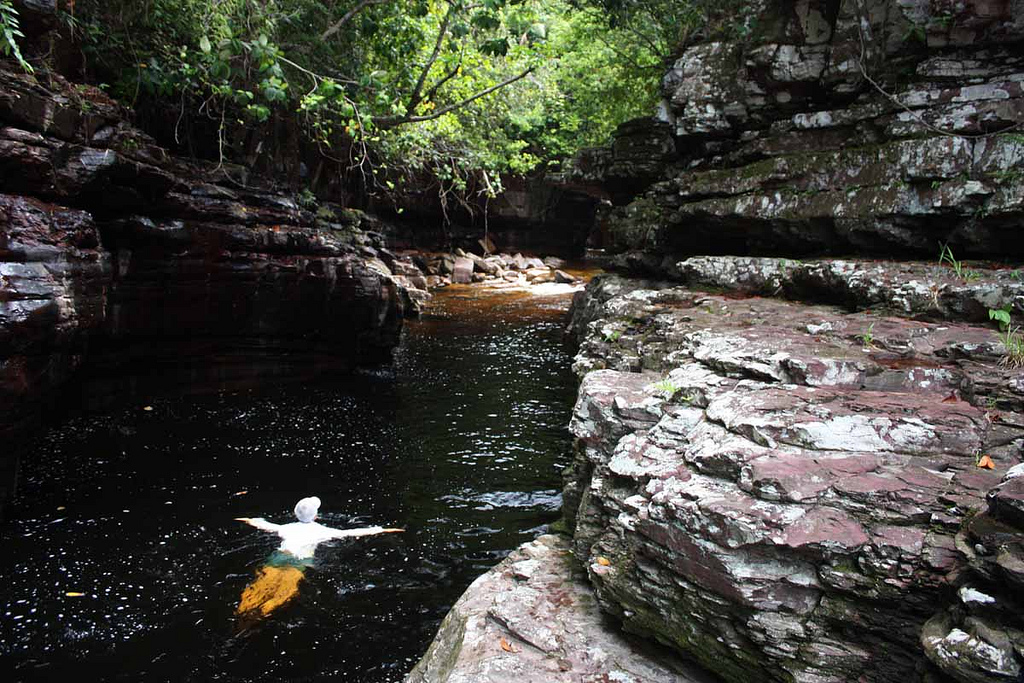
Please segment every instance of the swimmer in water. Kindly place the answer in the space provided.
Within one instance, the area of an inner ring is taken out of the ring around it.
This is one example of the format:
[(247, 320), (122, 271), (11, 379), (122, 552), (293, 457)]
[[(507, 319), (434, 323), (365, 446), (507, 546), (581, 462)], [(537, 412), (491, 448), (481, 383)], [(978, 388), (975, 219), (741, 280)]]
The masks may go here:
[(306, 567), (310, 565), (316, 549), (320, 543), (331, 540), (405, 531), (399, 528), (370, 527), (347, 530), (339, 530), (324, 526), (315, 521), (321, 502), (318, 497), (308, 497), (299, 501), (293, 511), (299, 521), (281, 525), (271, 523), (262, 518), (235, 518), (260, 530), (276, 533), (282, 540), (277, 552), (258, 572), (256, 580), (244, 589), (236, 614), (259, 613), (266, 616), (296, 595)]

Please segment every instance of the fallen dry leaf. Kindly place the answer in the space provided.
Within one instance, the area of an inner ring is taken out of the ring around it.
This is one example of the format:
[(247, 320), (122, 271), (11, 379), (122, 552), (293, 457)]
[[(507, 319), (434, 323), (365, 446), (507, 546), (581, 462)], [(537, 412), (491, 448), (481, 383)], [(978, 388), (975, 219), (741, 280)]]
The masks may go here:
[(234, 492), (234, 496), (240, 496), (245, 495), (249, 492), (246, 490), (242, 490), (235, 493)]
[(504, 637), (500, 637), (500, 646), (504, 651), (512, 653), (518, 652), (517, 651), (514, 646), (509, 643)]
[(977, 465), (979, 468), (994, 469), (995, 465), (994, 461), (988, 455), (984, 455), (978, 460)]
[(610, 566), (610, 561), (606, 558), (602, 556), (598, 556), (596, 560), (597, 564), (601, 566)]
[(67, 597), (82, 597), (86, 594), (85, 593), (72, 591), (69, 591), (65, 593)]
[(956, 391), (952, 392), (942, 400), (942, 403), (955, 403), (959, 401), (959, 398)]
[(149, 412), (153, 411), (153, 407), (151, 406), (146, 406), (142, 408), (144, 409), (142, 410)]

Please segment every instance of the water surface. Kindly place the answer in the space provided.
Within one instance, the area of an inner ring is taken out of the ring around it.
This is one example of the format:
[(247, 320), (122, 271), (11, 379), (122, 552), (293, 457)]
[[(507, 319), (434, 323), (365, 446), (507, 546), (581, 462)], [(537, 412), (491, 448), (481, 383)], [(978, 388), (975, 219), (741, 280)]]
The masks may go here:
[[(559, 516), (561, 471), (568, 458), (568, 420), (575, 389), (562, 336), (570, 294), (565, 287), (546, 287), (544, 296), (453, 287), (439, 294), (424, 318), (408, 324), (393, 368), (298, 383), (276, 383), (241, 391), (175, 397), (139, 388), (102, 412), (72, 414), (41, 435), (23, 462), (20, 490), (0, 531), (0, 673), (4, 680), (47, 680), (70, 676), (99, 680), (254, 681), (258, 680), (399, 682), (425, 650), (446, 611), (473, 579)], [(276, 546), (275, 538), (232, 520), (236, 516), (260, 516), (286, 523), (296, 499), (312, 494), (322, 497), (322, 523), (343, 528), (377, 524), (406, 527), (407, 532), (322, 545), (294, 601), (264, 620), (240, 620), (234, 613), (241, 592)]]

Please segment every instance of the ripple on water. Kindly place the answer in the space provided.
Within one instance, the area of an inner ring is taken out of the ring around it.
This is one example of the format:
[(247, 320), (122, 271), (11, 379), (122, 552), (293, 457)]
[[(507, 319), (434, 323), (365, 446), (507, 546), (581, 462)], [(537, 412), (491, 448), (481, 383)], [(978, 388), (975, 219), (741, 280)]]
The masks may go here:
[[(105, 413), (74, 415), (40, 435), (24, 464), (19, 495), (1, 532), (0, 673), (14, 671), (16, 680), (48, 680), (61, 676), (132, 680), (235, 681), (332, 676), (353, 683), (399, 681), (424, 651), (445, 612), (468, 584), (520, 543), (539, 534), (558, 514), (561, 466), (568, 461), (567, 425), (574, 389), (562, 336), (569, 289), (538, 298), (521, 292), (476, 294), (442, 293), (424, 319), (408, 324), (392, 368), (294, 385), (276, 384), (249, 391), (170, 399), (155, 399), (142, 389)], [(261, 516), (285, 522), (296, 499), (312, 492), (324, 499), (324, 522), (332, 526), (399, 525), (407, 532), (323, 546), (305, 575), (297, 598), (263, 622), (241, 624), (233, 613), (241, 592), (276, 545), (273, 539), (231, 520), (238, 516)]]

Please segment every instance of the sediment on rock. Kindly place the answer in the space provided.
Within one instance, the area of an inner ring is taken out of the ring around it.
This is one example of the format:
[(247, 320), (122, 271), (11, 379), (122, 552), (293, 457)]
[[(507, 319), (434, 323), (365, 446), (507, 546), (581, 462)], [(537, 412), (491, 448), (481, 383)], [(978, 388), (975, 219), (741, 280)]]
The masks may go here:
[[(992, 511), (1017, 522), (1016, 479), (1002, 480), (1022, 460), (1024, 389), (1021, 371), (999, 364), (1006, 352), (994, 327), (961, 322), (909, 320), (916, 306), (890, 305), (885, 313), (750, 296), (775, 290), (763, 264), (741, 259), (691, 262), (694, 272), (741, 272), (741, 292), (711, 293), (672, 284), (599, 276), (575, 302), (573, 325), (582, 342), (574, 366), (582, 381), (571, 427), (576, 440), (576, 460), (566, 473), (565, 514), (574, 535), (575, 556), (586, 568), (603, 608), (623, 621), (625, 628), (680, 650), (729, 680), (832, 681), (924, 680), (929, 675), (979, 681), (949, 662), (970, 649), (976, 669), (998, 656), (1000, 677), (1015, 672), (1021, 663), (1018, 576), (997, 563), (1016, 568), (1020, 533), (982, 522), (988, 496)], [(815, 272), (862, 272), (865, 285), (851, 288), (866, 309), (880, 292), (897, 292), (909, 266), (818, 262), (806, 267)], [(997, 603), (1000, 618), (980, 621), (953, 604), (973, 586)], [(1018, 295), (1010, 282), (982, 277), (977, 282), (1011, 301)], [(948, 306), (949, 317), (974, 319), (971, 307)], [(990, 456), (995, 469), (978, 467), (982, 455)]]

